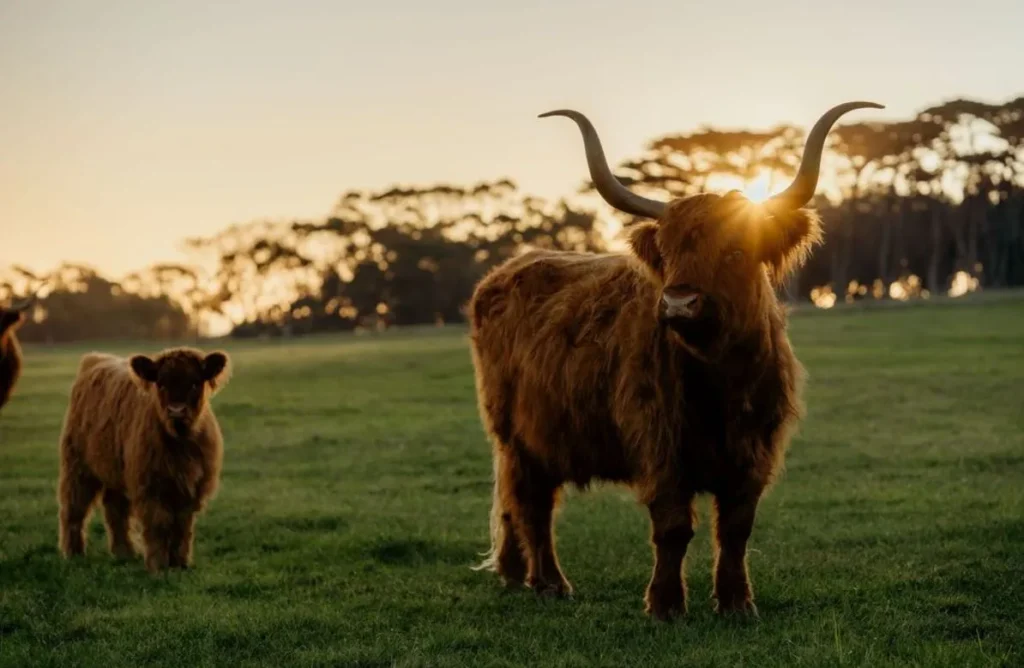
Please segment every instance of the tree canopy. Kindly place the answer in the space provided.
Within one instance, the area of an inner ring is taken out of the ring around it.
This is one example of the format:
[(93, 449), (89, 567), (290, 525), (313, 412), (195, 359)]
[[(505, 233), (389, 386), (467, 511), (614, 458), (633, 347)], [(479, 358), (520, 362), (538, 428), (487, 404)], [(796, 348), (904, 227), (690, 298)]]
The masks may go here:
[[(614, 232), (631, 221), (593, 197), (592, 184), (584, 180), (577, 192), (555, 202), (528, 195), (507, 178), (467, 185), (439, 184), (345, 191), (322, 220), (260, 221), (231, 226), (211, 236), (185, 240), (195, 263), (152, 265), (115, 281), (84, 265), (67, 263), (41, 275), (15, 265), (0, 273), (0, 300), (38, 290), (38, 306), (21, 333), (28, 340), (62, 341), (111, 337), (178, 338), (226, 328), (237, 336), (273, 335), (461, 321), (474, 285), (488, 269), (528, 247), (606, 252), (621, 244)], [(825, 243), (787, 287), (787, 298), (828, 307), (839, 300), (898, 299), (1024, 284), (1024, 96), (997, 105), (959, 98), (926, 108), (909, 120), (840, 124), (831, 133), (816, 202), (825, 224)], [(645, 195), (666, 198), (737, 188), (762, 197), (785, 187), (799, 163), (805, 129), (781, 125), (767, 130), (705, 128), (655, 138), (615, 168), (622, 181)]]

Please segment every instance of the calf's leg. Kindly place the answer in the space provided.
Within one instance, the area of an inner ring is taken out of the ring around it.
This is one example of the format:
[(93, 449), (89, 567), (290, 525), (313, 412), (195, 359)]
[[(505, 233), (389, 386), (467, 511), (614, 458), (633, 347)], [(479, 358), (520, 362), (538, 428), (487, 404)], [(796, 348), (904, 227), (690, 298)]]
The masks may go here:
[(68, 467), (61, 470), (58, 485), (59, 519), (59, 539), (60, 549), (65, 558), (84, 554), (86, 541), (84, 530), (93, 507), (102, 487), (100, 481), (90, 474), (78, 467)]
[(102, 499), (105, 523), (108, 536), (109, 551), (117, 558), (124, 559), (134, 557), (135, 551), (129, 539), (128, 531), (130, 512), (130, 503), (127, 497), (122, 493), (108, 489), (104, 491)]
[(145, 564), (148, 571), (154, 573), (168, 568), (170, 561), (171, 540), (174, 526), (174, 515), (157, 501), (147, 500), (140, 503), (140, 515), (142, 520)]
[(192, 554), (194, 538), (194, 531), (195, 513), (191, 511), (182, 511), (177, 514), (171, 529), (169, 560), (170, 567), (185, 569), (190, 568), (192, 564)]
[(717, 601), (716, 609), (720, 613), (740, 613), (756, 616), (757, 612), (748, 576), (746, 554), (747, 543), (752, 531), (760, 495), (715, 495), (715, 549), (714, 590)]
[(658, 619), (666, 620), (686, 612), (686, 589), (683, 569), (687, 548), (694, 534), (693, 494), (682, 494), (659, 498), (648, 505), (652, 525), (651, 538), (655, 554), (655, 565), (645, 596), (645, 612)]

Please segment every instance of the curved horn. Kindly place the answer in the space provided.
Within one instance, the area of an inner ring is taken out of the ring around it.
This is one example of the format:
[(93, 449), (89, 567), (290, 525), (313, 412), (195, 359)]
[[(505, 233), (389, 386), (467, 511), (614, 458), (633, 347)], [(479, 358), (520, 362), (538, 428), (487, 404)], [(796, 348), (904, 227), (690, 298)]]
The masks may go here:
[(539, 114), (539, 119), (554, 116), (564, 116), (574, 121), (579, 127), (583, 137), (587, 161), (591, 177), (598, 192), (608, 204), (623, 212), (634, 215), (656, 219), (660, 218), (667, 205), (662, 202), (643, 197), (632, 192), (622, 184), (609, 168), (598, 134), (589, 120), (580, 112), (562, 109)]
[(821, 160), (827, 135), (837, 120), (846, 113), (856, 109), (867, 108), (884, 109), (884, 105), (863, 101), (854, 101), (837, 105), (821, 116), (808, 134), (805, 144), (804, 153), (795, 178), (789, 187), (764, 202), (765, 207), (781, 210), (795, 210), (804, 206), (813, 198), (818, 182)]

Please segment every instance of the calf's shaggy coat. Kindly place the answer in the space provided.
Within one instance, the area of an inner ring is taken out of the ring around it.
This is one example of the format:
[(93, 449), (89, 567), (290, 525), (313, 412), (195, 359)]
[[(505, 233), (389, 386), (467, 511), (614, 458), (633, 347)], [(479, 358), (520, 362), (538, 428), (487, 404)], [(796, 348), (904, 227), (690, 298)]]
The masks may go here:
[(223, 351), (206, 354), (191, 348), (176, 348), (163, 351), (153, 359), (140, 354), (127, 359), (99, 352), (83, 355), (72, 390), (60, 440), (59, 513), (59, 545), (66, 558), (85, 553), (85, 526), (97, 498), (102, 501), (110, 552), (119, 557), (130, 557), (135, 553), (128, 535), (129, 518), (134, 516), (141, 524), (146, 568), (152, 572), (172, 567), (186, 568), (191, 565), (195, 518), (217, 491), (223, 452), (222, 430), (207, 400), (229, 380), (229, 358)]
[(697, 195), (665, 204), (631, 194), (609, 171), (593, 125), (577, 111), (551, 112), (574, 119), (583, 132), (590, 171), (599, 194), (626, 213), (658, 219), (631, 227), (629, 254), (532, 251), (503, 263), (482, 279), (469, 302), (472, 353), (481, 419), (492, 440), (495, 482), (491, 517), (492, 551), (481, 567), (495, 569), (507, 584), (526, 584), (541, 593), (571, 594), (555, 553), (552, 516), (561, 487), (568, 482), (584, 488), (594, 479), (629, 484), (649, 510), (655, 564), (645, 597), (647, 613), (664, 619), (686, 611), (686, 591), (682, 568), (694, 525), (693, 499), (704, 492), (714, 496), (715, 547), (714, 590), (718, 611), (757, 614), (747, 572), (746, 551), (760, 497), (773, 480), (802, 413), (803, 368), (794, 355), (786, 333), (786, 315), (774, 292), (790, 271), (800, 266), (821, 235), (818, 215), (802, 208), (814, 193), (825, 135), (841, 113), (872, 103), (845, 103), (827, 112), (812, 129), (797, 177), (789, 188), (764, 204), (754, 204), (738, 193)]

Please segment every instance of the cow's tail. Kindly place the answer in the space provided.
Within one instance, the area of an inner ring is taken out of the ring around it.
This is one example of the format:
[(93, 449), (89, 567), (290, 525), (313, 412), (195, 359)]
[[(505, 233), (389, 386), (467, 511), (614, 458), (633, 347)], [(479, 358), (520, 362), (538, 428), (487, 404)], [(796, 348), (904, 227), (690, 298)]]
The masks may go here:
[(474, 571), (486, 570), (495, 571), (497, 567), (497, 558), (498, 548), (503, 538), (501, 534), (503, 529), (502, 514), (502, 508), (498, 486), (498, 470), (499, 462), (497, 457), (494, 457), (494, 471), (495, 477), (493, 491), (492, 505), (489, 522), (490, 539), (491, 543), (488, 551), (480, 554), (484, 557), (483, 562), (471, 567)]

